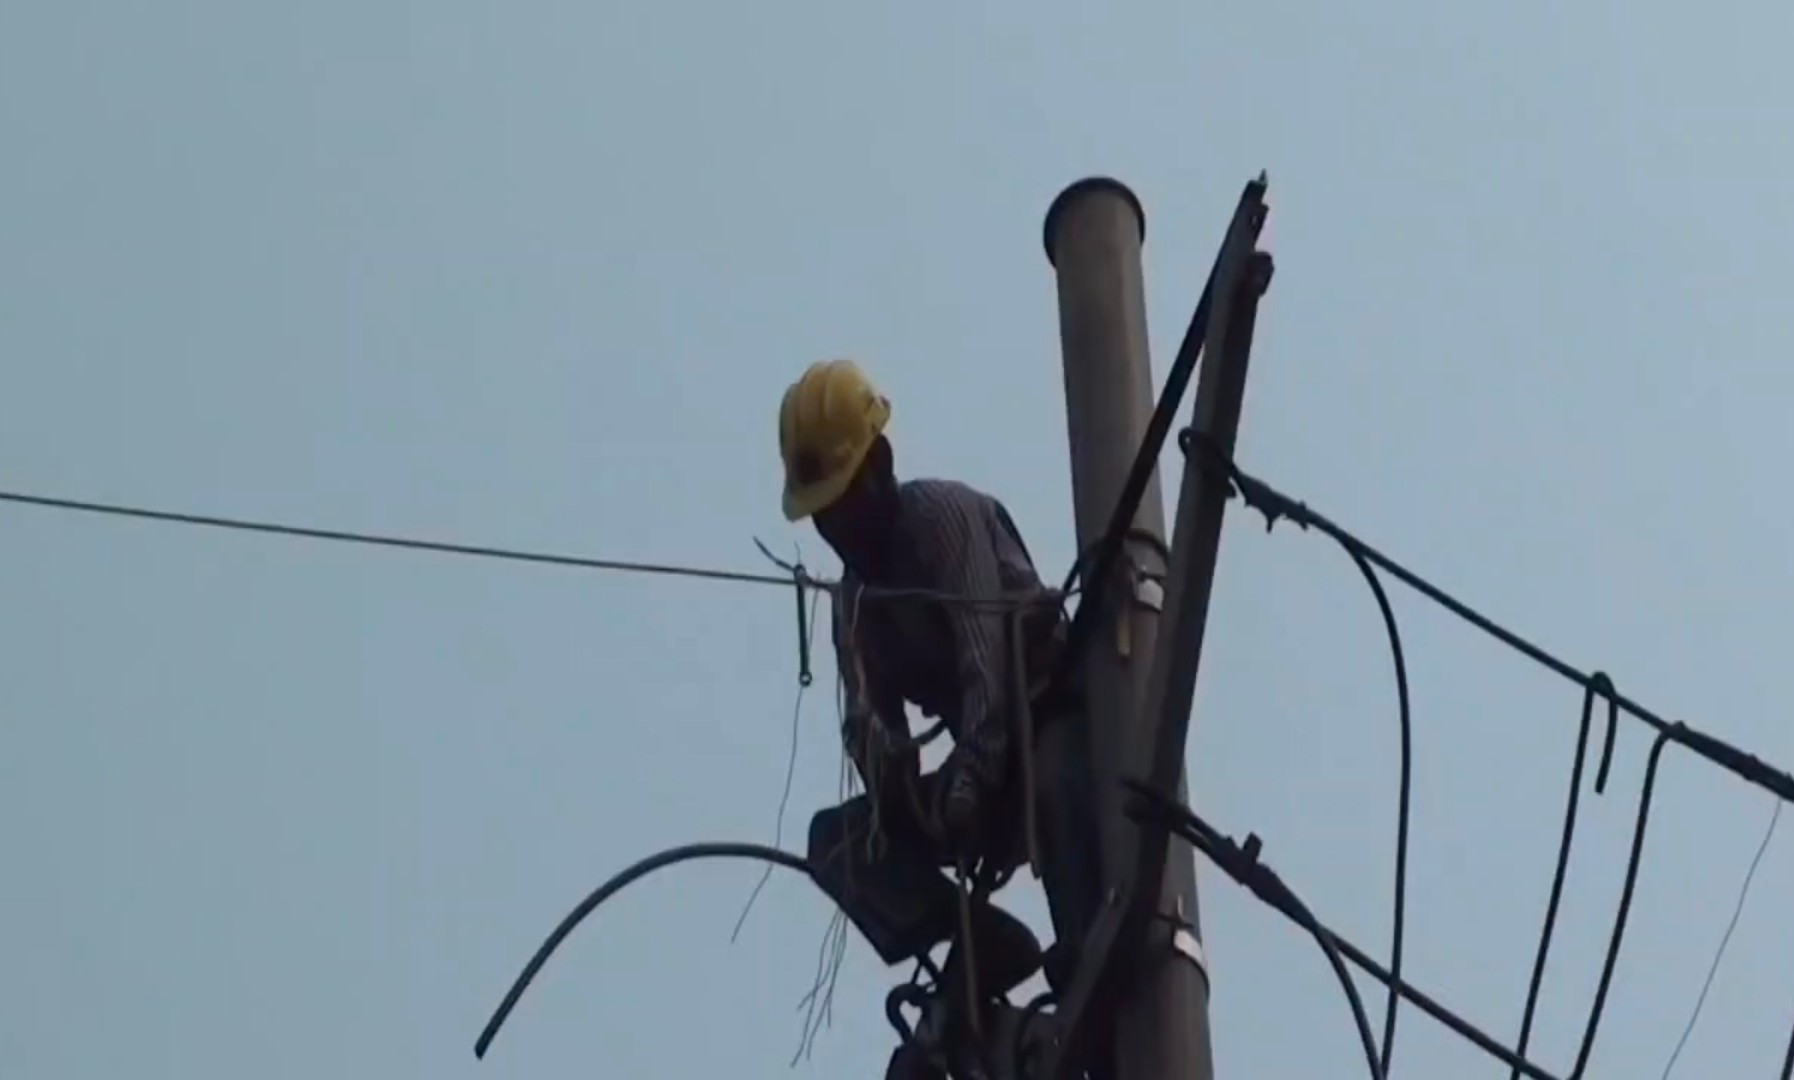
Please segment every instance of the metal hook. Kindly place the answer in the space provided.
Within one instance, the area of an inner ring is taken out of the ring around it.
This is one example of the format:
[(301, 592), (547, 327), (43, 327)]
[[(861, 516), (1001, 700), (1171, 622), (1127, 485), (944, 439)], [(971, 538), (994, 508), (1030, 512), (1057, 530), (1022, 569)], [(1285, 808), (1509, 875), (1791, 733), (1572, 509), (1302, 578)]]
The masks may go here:
[(797, 679), (800, 688), (809, 688), (814, 682), (811, 659), (811, 646), (806, 605), (806, 591), (812, 580), (801, 560), (801, 550), (797, 550), (795, 562), (787, 562), (774, 555), (765, 544), (756, 537), (753, 542), (763, 556), (769, 561), (792, 576), (795, 592), (795, 598), (799, 667)]
[(1616, 742), (1619, 712), (1617, 691), (1611, 678), (1605, 672), (1595, 671), (1588, 678), (1583, 709), (1583, 728), (1586, 732), (1596, 697), (1604, 698), (1607, 703), (1607, 724), (1602, 755), (1594, 783), (1594, 792), (1603, 795), (1609, 774)]

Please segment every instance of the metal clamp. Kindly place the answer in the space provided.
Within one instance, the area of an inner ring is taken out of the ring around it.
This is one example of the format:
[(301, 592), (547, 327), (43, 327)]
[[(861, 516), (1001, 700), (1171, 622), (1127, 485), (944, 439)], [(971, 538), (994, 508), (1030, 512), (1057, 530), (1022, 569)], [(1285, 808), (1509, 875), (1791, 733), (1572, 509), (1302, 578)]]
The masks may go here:
[(1206, 993), (1210, 979), (1205, 950), (1194, 926), (1185, 914), (1183, 898), (1179, 897), (1176, 901), (1174, 911), (1170, 913), (1159, 912), (1157, 919), (1171, 926), (1169, 945), (1172, 953), (1185, 959), (1194, 965), (1203, 981)]

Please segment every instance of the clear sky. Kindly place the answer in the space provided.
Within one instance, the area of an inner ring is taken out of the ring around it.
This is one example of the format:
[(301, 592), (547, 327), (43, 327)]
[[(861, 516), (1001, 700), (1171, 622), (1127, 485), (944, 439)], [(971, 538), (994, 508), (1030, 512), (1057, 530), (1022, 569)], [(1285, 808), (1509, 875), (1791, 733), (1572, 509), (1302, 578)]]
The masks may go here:
[[(783, 385), (813, 358), (858, 355), (893, 397), (899, 468), (966, 479), (1004, 497), (1051, 577), (1073, 553), (1056, 313), (1039, 221), (1061, 186), (1093, 171), (1125, 178), (1144, 200), (1156, 367), (1167, 366), (1241, 181), (1269, 169), (1279, 273), (1262, 317), (1241, 461), (1626, 690), (1784, 764), (1794, 760), (1783, 665), (1794, 628), (1787, 296), (1794, 273), (1794, 160), (1785, 138), (1794, 7), (1762, 0), (1476, 4), (739, 4), (5, 0), (0, 29), (0, 487), (493, 543), (756, 569), (753, 535), (831, 570), (823, 544), (778, 516), (774, 413)], [(786, 1076), (828, 908), (797, 879), (775, 878), (735, 947), (727, 937), (755, 870), (704, 864), (640, 884), (587, 925), (551, 965), (482, 1065), (471, 1041), (530, 950), (585, 890), (638, 855), (688, 839), (770, 839), (789, 746), (796, 633), (788, 593), (224, 535), (13, 508), (0, 511), (0, 1072), (7, 1080)], [(1387, 947), (1397, 742), (1393, 682), (1376, 608), (1348, 561), (1325, 541), (1233, 520), (1226, 537), (1190, 755), (1196, 804), (1225, 829), (1265, 836), (1268, 856), (1334, 925), (1376, 953)], [(1554, 855), (1580, 693), (1398, 592), (1413, 674), (1417, 751), (1409, 972), (1502, 1037), (1514, 1036)], [(1772, 797), (1679, 754), (1667, 762), (1628, 943), (1591, 1076), (1657, 1077), (1685, 1020), (1771, 809)], [(1348, 1011), (1311, 942), (1212, 871), (1202, 873), (1220, 1077), (1360, 1075)], [(1772, 1077), (1794, 1022), (1794, 836), (1772, 845), (1679, 1076)], [(1625, 727), (1607, 796), (1588, 800), (1536, 1045), (1545, 1063), (1567, 1070), (1606, 943), (1648, 738)], [(807, 1076), (878, 1076), (890, 1046), (879, 1003), (893, 980), (856, 938)], [(787, 837), (835, 790), (838, 756), (826, 692), (805, 709)], [(1505, 1075), (1413, 1012), (1402, 1022), (1395, 1076)]]

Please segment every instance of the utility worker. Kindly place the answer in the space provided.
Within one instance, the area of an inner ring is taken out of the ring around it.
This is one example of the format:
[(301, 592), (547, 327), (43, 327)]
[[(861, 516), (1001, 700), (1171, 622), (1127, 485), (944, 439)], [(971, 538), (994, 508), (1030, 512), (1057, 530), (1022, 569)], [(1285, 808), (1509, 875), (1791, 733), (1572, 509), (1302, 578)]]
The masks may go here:
[[(1098, 884), (1082, 754), (1083, 732), (1072, 706), (1029, 698), (1043, 683), (1063, 639), (1064, 619), (1057, 595), (1042, 585), (1018, 530), (1000, 501), (958, 481), (926, 479), (898, 482), (886, 429), (892, 408), (855, 363), (836, 359), (811, 365), (785, 393), (780, 410), (780, 447), (784, 468), (783, 510), (790, 521), (810, 518), (845, 567), (833, 608), (834, 643), (847, 699), (842, 736), (867, 793), (814, 816), (808, 854), (816, 877), (889, 965), (925, 955), (959, 928), (961, 898), (941, 870), (984, 860), (986, 870), (1012, 870), (1029, 855), (1039, 854), (1059, 943), (1076, 945), (1091, 916)], [(996, 907), (980, 903), (969, 912), (979, 998), (1000, 997), (1041, 967), (1044, 957), (1027, 926)], [(955, 744), (941, 768), (922, 776), (905, 704), (943, 722)], [(955, 947), (940, 975), (956, 1015), (963, 1010), (963, 949)], [(1018, 705), (1040, 714), (1027, 725), (1039, 735), (1029, 747), (1015, 733)], [(1019, 764), (1031, 764), (1035, 804), (1020, 798)], [(1023, 836), (1033, 813), (1041, 850), (1024, 852)]]

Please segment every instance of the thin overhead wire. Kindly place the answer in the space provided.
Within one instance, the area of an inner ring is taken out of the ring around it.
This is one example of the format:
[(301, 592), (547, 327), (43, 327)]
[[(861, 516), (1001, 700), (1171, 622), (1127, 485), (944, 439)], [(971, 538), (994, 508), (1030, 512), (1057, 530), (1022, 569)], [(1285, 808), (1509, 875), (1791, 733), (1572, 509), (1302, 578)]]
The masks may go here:
[[(792, 574), (756, 573), (678, 564), (573, 555), (499, 546), (440, 541), (400, 535), (316, 527), (230, 516), (213, 515), (0, 490), (0, 503), (166, 524), (431, 553), (592, 570), (791, 588), (795, 582)], [(1060, 603), (1063, 598), (1032, 593), (1011, 595), (971, 596), (924, 588), (892, 588), (869, 586), (863, 591), (870, 596), (899, 599), (919, 599), (983, 610), (1010, 611), (1020, 606)], [(833, 591), (838, 582), (804, 574), (796, 580), (807, 589)]]
[[(777, 848), (782, 846), (784, 824), (794, 781), (801, 731), (801, 722), (806, 695), (812, 683), (807, 663), (822, 595), (818, 591), (810, 600), (808, 617), (800, 643), (800, 650), (805, 659), (799, 675), (791, 717), (791, 733), (786, 770), (776, 813), (772, 846)], [(747, 898), (730, 935), (731, 944), (735, 943), (757, 900), (772, 874), (774, 865), (768, 864)]]
[(594, 570), (679, 577), (759, 585), (790, 587), (791, 577), (672, 564), (569, 555), (496, 546), (437, 541), (397, 535), (313, 527), (242, 518), (153, 509), (139, 506), (94, 502), (0, 490), (0, 502), (35, 507), (163, 523), (370, 546)]
[(1756, 874), (1773, 839), (1785, 804), (1777, 800), (1762, 838), (1749, 865), (1727, 925), (1723, 933), (1685, 1026), (1661, 1074), (1663, 1080), (1668, 1080), (1697, 1024), (1742, 914)]
[[(805, 1012), (798, 1050), (791, 1061), (792, 1067), (811, 1053), (822, 1028), (832, 1023), (832, 1007), (849, 940), (849, 921), (845, 910), (837, 906), (831, 915), (818, 949), (818, 962), (811, 988), (797, 1006)], [(858, 774), (849, 754), (844, 751), (839, 758), (838, 803), (843, 804), (854, 798), (858, 790)], [(846, 687), (838, 666), (834, 697), (838, 729), (845, 724), (846, 704)], [(845, 837), (842, 842), (846, 844), (863, 842), (860, 837)], [(871, 837), (863, 841), (871, 844)]]

